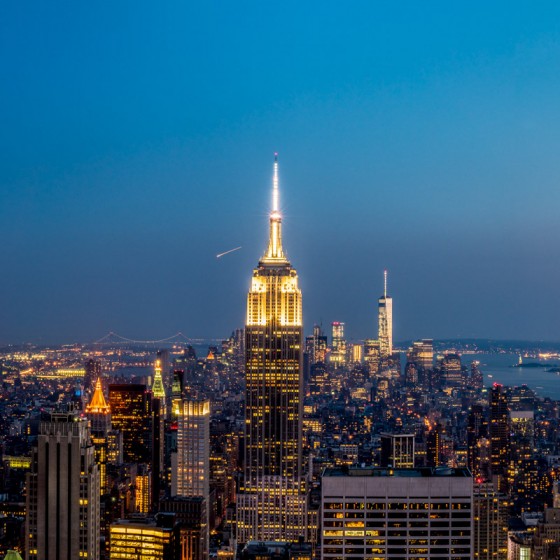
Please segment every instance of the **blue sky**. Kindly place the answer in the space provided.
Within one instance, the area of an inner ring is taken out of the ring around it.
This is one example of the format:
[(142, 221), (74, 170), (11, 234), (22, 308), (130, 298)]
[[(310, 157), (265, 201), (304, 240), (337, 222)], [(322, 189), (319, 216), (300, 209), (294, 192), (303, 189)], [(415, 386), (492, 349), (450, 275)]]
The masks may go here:
[[(0, 253), (2, 261), (0, 342), (94, 340), (110, 330), (135, 338), (159, 338), (180, 330), (192, 336), (221, 337), (242, 324), (251, 271), (265, 247), (273, 151), (279, 151), (286, 250), (301, 276), (306, 327), (342, 319), (351, 338), (374, 337), (376, 299), (382, 290), (382, 270), (388, 267), (395, 308), (395, 338), (472, 336), (558, 340), (560, 253), (557, 230), (560, 201), (560, 4), (553, 2), (432, 3), (319, 2), (132, 2), (9, 2), (0, 6)], [(240, 245), (243, 249), (216, 261), (215, 254)]]

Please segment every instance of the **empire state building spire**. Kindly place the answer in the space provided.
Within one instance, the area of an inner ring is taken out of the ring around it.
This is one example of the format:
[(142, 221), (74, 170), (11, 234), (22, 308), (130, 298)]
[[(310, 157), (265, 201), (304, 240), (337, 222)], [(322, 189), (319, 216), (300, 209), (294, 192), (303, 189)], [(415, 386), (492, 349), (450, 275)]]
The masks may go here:
[(287, 261), (282, 248), (282, 217), (279, 208), (279, 190), (278, 167), (278, 153), (275, 153), (274, 166), (272, 200), (272, 209), (270, 215), (269, 242), (267, 251), (261, 262), (267, 264), (274, 264)]
[(244, 471), (237, 498), (237, 543), (242, 544), (252, 540), (265, 541), (295, 541), (307, 531), (305, 480), (302, 462), (302, 422), (303, 400), (302, 351), (303, 344), (302, 297), (296, 272), (284, 255), (281, 237), (281, 215), (279, 210), (278, 161), (275, 153), (269, 247), (253, 272), (247, 299), (247, 316), (245, 328), (245, 376)]

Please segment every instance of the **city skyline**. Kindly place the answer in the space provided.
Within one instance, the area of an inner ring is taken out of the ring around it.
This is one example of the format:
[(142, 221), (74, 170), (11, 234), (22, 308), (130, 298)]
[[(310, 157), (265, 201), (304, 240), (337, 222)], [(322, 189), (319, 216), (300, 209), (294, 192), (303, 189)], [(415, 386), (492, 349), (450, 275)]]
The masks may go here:
[[(75, 6), (60, 13), (52, 7), (7, 5), (1, 25), (6, 53), (0, 63), (5, 78), (0, 183), (0, 234), (3, 240), (1, 343), (89, 341), (111, 330), (133, 338), (160, 338), (180, 330), (194, 337), (223, 337), (243, 323), (243, 299), (252, 255), (263, 250), (254, 232), (264, 223), (268, 199), (269, 155), (278, 149), (282, 157), (290, 258), (300, 264), (306, 334), (314, 323), (345, 322), (349, 339), (375, 336), (375, 302), (381, 293), (380, 271), (390, 270), (396, 339), (478, 337), (557, 340), (556, 318), (560, 310), (554, 287), (560, 282), (560, 250), (555, 241), (555, 210), (560, 200), (556, 183), (560, 171), (556, 157), (560, 53), (555, 26), (560, 7), (548, 2), (539, 9), (519, 1), (514, 9), (483, 5), (397, 8), (359, 3), (350, 11), (329, 2), (319, 12), (310, 6), (192, 7), (173, 2), (165, 12), (140, 1), (131, 16), (125, 9)], [(214, 256), (240, 245), (242, 249), (217, 260)]]

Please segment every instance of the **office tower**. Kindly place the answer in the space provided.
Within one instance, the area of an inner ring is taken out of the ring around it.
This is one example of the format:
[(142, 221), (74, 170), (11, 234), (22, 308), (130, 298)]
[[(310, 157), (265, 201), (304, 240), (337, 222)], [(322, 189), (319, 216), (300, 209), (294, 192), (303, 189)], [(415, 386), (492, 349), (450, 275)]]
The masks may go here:
[(407, 356), (407, 364), (413, 364), (417, 370), (418, 374), (418, 382), (424, 389), (430, 391), (437, 385), (434, 375), (433, 359), (434, 357), (433, 344), (433, 340), (429, 339), (421, 339), (423, 340), (413, 342), (413, 346), (408, 349)]
[(179, 542), (178, 529), (175, 524), (173, 515), (159, 513), (154, 520), (149, 519), (119, 520), (110, 525), (110, 551), (109, 560), (178, 560), (182, 559)]
[(135, 492), (134, 496), (135, 506), (135, 512), (146, 514), (149, 512), (152, 505), (152, 473), (146, 464), (139, 464), (137, 467), (136, 475), (134, 479)]
[[(210, 402), (206, 400), (184, 399), (174, 405), (178, 407), (177, 426), (177, 453), (172, 455), (172, 473), (171, 496), (184, 499), (182, 503), (191, 503), (189, 509), (192, 518), (193, 508), (197, 510), (200, 517), (186, 525), (183, 522), (182, 539), (190, 542), (189, 548), (196, 550), (200, 555), (195, 558), (203, 558), (208, 554), (209, 544), (209, 521), (210, 437)], [(203, 502), (198, 506), (200, 498)]]
[(507, 560), (508, 515), (508, 504), (506, 496), (498, 492), (492, 483), (475, 483), (473, 491), (473, 518), (474, 522), (473, 535), (474, 558), (482, 560)]
[(468, 470), (446, 468), (434, 469), (326, 468), (322, 480), (322, 560), (338, 558), (351, 559), (376, 558), (439, 558), (472, 559), (472, 479)]
[(306, 499), (302, 471), (302, 332), (302, 303), (297, 274), (283, 252), (281, 228), (282, 220), (278, 203), (278, 164), (276, 158), (274, 164), (273, 198), (268, 249), (254, 270), (247, 303), (246, 340), (246, 377), (244, 474), (237, 499), (237, 541), (242, 544), (252, 540), (279, 540), (296, 541), (306, 530)]
[(152, 429), (151, 433), (152, 449), (151, 473), (152, 477), (151, 482), (151, 511), (157, 511), (160, 497), (163, 488), (164, 468), (164, 447), (165, 439), (164, 428), (166, 415), (165, 414), (165, 398), (160, 398), (154, 397), (152, 400), (152, 412), (151, 425)]
[(486, 481), (491, 479), (490, 453), (490, 443), (488, 437), (488, 422), (483, 407), (476, 404), (472, 406), (468, 416), (467, 433), (467, 442), (468, 466), (472, 473), (475, 480)]
[(165, 406), (166, 393), (163, 382), (162, 373), (162, 364), (160, 359), (156, 359), (155, 364), (155, 373), (151, 389), (154, 397), (157, 398), (162, 399), (163, 403), (163, 406)]
[(107, 464), (109, 460), (109, 435), (111, 431), (111, 413), (102, 391), (101, 379), (99, 377), (96, 382), (95, 389), (91, 401), (86, 407), (86, 416), (90, 422), (91, 426), (91, 437), (95, 450), (95, 460), (99, 468), (101, 493), (105, 493), (108, 491), (107, 478)]
[(59, 560), (74, 560), (81, 558), (99, 560), (100, 518), (100, 494), (99, 471), (95, 461), (95, 452), (90, 437), (88, 421), (72, 413), (53, 413), (49, 421), (41, 422), (37, 444), (34, 449), (31, 471), (27, 477), (26, 560), (43, 560), (51, 558)]
[(173, 513), (179, 526), (180, 538), (180, 546), (182, 553), (181, 560), (206, 560), (208, 557), (208, 520), (209, 514), (207, 510), (207, 502), (201, 497), (183, 497), (175, 496), (173, 497), (165, 497), (160, 502), (160, 512), (166, 512)]
[(156, 360), (160, 362), (162, 378), (166, 394), (169, 394), (171, 387), (173, 379), (172, 371), (171, 367), (169, 351), (167, 350), (157, 350)]
[(510, 429), (508, 483), (512, 494), (514, 508), (518, 511), (526, 511), (534, 506), (538, 508), (538, 498), (539, 486), (538, 465), (535, 454), (535, 425), (534, 412), (530, 410), (510, 411)]
[(470, 384), (472, 389), (480, 390), (483, 389), (483, 375), (480, 369), (480, 362), (475, 360), (471, 362), (471, 375)]
[(177, 432), (177, 443), (176, 466), (172, 470), (172, 496), (200, 496), (207, 499), (209, 492), (210, 410), (210, 402), (206, 400), (192, 400), (186, 399), (178, 403), (179, 408)]
[(332, 322), (332, 341), (331, 352), (329, 357), (329, 361), (337, 366), (344, 365), (346, 362), (346, 341), (344, 337), (344, 330), (345, 324), (342, 322)]
[(313, 340), (314, 350), (313, 363), (325, 363), (326, 361), (327, 348), (328, 348), (327, 336), (323, 332), (319, 325), (314, 325), (313, 330)]
[(426, 436), (426, 464), (430, 467), (439, 467), (442, 463), (442, 455), (441, 451), (442, 445), (442, 430), (440, 425), (436, 424), (435, 426), (431, 426)]
[(368, 369), (369, 373), (373, 376), (377, 374), (379, 370), (381, 354), (380, 356), (380, 344), (378, 340), (370, 339), (365, 339), (364, 342), (364, 361)]
[(415, 464), (415, 447), (414, 434), (403, 434), (381, 433), (381, 444), (380, 467), (407, 468), (414, 468)]
[(537, 524), (536, 530), (533, 540), (531, 554), (531, 558), (535, 560), (557, 560), (560, 556), (560, 509), (554, 508), (545, 508), (544, 513), (543, 520)]
[(351, 362), (354, 364), (361, 364), (363, 359), (363, 346), (360, 344), (352, 344), (351, 349)]
[(384, 294), (378, 299), (378, 337), (380, 348), (381, 358), (385, 359), (391, 356), (393, 351), (393, 331), (392, 308), (392, 298), (387, 295), (387, 269), (384, 272)]
[(416, 364), (422, 371), (431, 370), (433, 367), (433, 359), (434, 355), (433, 344), (433, 339), (423, 339), (418, 341), (414, 341), (412, 346), (408, 351), (407, 357), (409, 362)]
[(499, 490), (504, 491), (506, 487), (506, 477), (509, 455), (509, 415), (507, 399), (502, 385), (494, 383), (490, 393), (490, 410), (489, 433), (491, 445), (491, 466), (493, 475), (500, 477)]
[(87, 395), (93, 390), (95, 381), (100, 378), (102, 373), (101, 368), (101, 364), (98, 360), (90, 359), (85, 362), (84, 367), (85, 371), (83, 383), (84, 393)]
[(152, 395), (143, 384), (110, 384), (109, 389), (109, 404), (112, 415), (112, 429), (121, 431), (123, 435), (123, 457), (125, 463), (150, 463), (152, 458), (152, 436), (151, 431)]
[(441, 359), (439, 364), (440, 372), (440, 379), (443, 385), (447, 386), (458, 387), (462, 385), (462, 368), (461, 357), (455, 353), (446, 353)]

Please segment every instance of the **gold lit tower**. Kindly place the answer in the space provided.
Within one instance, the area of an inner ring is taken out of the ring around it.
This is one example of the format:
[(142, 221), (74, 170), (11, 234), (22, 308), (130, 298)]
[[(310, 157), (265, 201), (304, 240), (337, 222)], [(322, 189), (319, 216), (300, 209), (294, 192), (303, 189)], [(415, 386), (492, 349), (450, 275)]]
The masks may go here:
[(284, 254), (281, 233), (282, 217), (279, 211), (278, 164), (276, 153), (274, 164), (273, 196), (268, 249), (254, 270), (247, 302), (246, 335), (246, 391), (244, 475), (237, 501), (237, 542), (242, 543), (252, 540), (279, 540), (296, 541), (300, 535), (305, 535), (306, 521), (305, 485), (302, 479), (301, 437), (303, 381), (302, 374), (302, 298), (297, 274)]
[(89, 420), (91, 425), (91, 437), (95, 450), (95, 459), (99, 468), (101, 489), (102, 493), (107, 492), (107, 464), (109, 461), (109, 439), (111, 428), (111, 413), (110, 408), (106, 401), (102, 389), (101, 380), (98, 376), (95, 386), (95, 389), (91, 401), (86, 407), (86, 416)]
[(155, 397), (161, 399), (164, 404), (165, 402), (166, 395), (163, 383), (161, 362), (158, 358), (155, 363), (155, 372), (154, 379), (152, 385), (152, 392)]
[(378, 336), (380, 347), (380, 354), (382, 358), (387, 358), (392, 355), (393, 349), (392, 298), (387, 295), (387, 270), (384, 271), (384, 295), (378, 299)]

